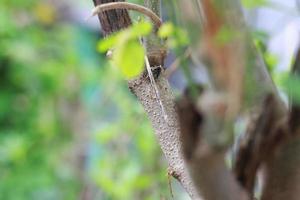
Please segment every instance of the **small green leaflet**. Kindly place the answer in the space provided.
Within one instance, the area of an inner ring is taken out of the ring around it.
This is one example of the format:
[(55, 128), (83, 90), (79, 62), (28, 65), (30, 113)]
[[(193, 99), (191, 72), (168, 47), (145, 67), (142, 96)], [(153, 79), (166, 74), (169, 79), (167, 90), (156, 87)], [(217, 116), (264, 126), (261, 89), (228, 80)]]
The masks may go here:
[(268, 0), (242, 0), (242, 2), (241, 0), (242, 4), (245, 8), (252, 9), (260, 6), (264, 6), (268, 4)]
[(167, 22), (163, 24), (158, 31), (158, 36), (163, 39), (167, 39), (167, 46), (171, 48), (175, 48), (185, 46), (190, 43), (188, 36), (188, 34), (182, 29), (173, 25), (171, 22)]
[(110, 49), (114, 49), (113, 57), (112, 58), (114, 63), (120, 68), (123, 75), (127, 78), (133, 78), (141, 74), (144, 68), (144, 58), (146, 53), (139, 39), (140, 37), (149, 35), (152, 30), (152, 23), (143, 21), (136, 24), (134, 24), (130, 27), (126, 29), (109, 36), (103, 40), (99, 41), (97, 48), (99, 52), (104, 52)]
[(174, 32), (175, 27), (174, 26), (172, 23), (168, 22), (167, 22), (163, 24), (160, 28), (158, 32), (158, 36), (161, 38), (166, 38), (171, 36)]
[(138, 40), (128, 40), (127, 42), (115, 49), (115, 51), (113, 55), (113, 59), (116, 65), (120, 68), (123, 75), (127, 78), (132, 78), (141, 74), (144, 68), (144, 60), (145, 52), (144, 47), (140, 44)]
[(238, 37), (239, 37), (239, 32), (230, 27), (226, 26), (223, 26), (216, 35), (215, 38), (216, 43), (222, 46), (223, 45), (229, 44), (230, 43), (235, 39)]
[(293, 102), (293, 103), (297, 103), (295, 104), (300, 105), (300, 78), (296, 76), (290, 76), (292, 75), (283, 77), (282, 82), (282, 86), (285, 92), (286, 92)]

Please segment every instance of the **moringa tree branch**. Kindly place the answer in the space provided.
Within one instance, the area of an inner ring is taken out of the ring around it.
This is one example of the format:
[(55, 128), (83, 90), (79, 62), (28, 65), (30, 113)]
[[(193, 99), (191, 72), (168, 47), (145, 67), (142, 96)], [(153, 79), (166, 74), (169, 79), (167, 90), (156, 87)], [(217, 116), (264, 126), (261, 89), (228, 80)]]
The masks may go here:
[[(189, 33), (194, 33), (196, 24), (202, 34), (201, 39), (190, 34), (193, 39), (193, 52), (199, 58), (203, 58), (203, 52), (204, 50), (205, 59), (209, 61), (211, 74), (217, 93), (225, 94), (225, 102), (219, 94), (210, 100), (213, 101), (218, 98), (220, 99), (219, 104), (211, 107), (226, 110), (233, 104), (233, 109), (229, 109), (233, 114), (226, 117), (221, 117), (221, 129), (214, 130), (218, 123), (218, 118), (211, 118), (211, 112), (202, 112), (210, 107), (206, 105), (199, 106), (194, 105), (195, 109), (202, 114), (203, 122), (199, 124), (197, 129), (190, 129), (197, 132), (195, 134), (191, 131), (184, 133), (183, 138), (197, 134), (201, 138), (200, 142), (187, 145), (189, 154), (185, 154), (186, 159), (193, 154), (192, 159), (188, 159), (189, 166), (193, 179), (197, 184), (199, 190), (204, 192), (205, 197), (213, 199), (215, 194), (225, 192), (213, 186), (218, 184), (217, 182), (212, 183), (210, 188), (205, 189), (205, 181), (203, 178), (213, 167), (215, 163), (220, 163), (224, 162), (225, 151), (220, 153), (215, 146), (207, 142), (210, 138), (204, 135), (211, 136), (213, 132), (220, 132), (219, 135), (225, 134), (229, 130), (222, 123), (226, 123), (226, 119), (236, 116), (237, 112), (251, 113), (262, 112), (260, 119), (266, 120), (255, 124), (254, 130), (250, 136), (250, 142), (254, 140), (257, 144), (254, 145), (255, 149), (251, 149), (253, 144), (249, 143), (250, 148), (247, 148), (252, 156), (246, 156), (247, 151), (237, 153), (239, 154), (245, 163), (238, 162), (237, 169), (244, 165), (244, 168), (237, 170), (239, 179), (239, 174), (243, 174), (244, 180), (239, 181), (243, 185), (251, 195), (258, 166), (269, 153), (273, 153), (278, 145), (277, 140), (284, 136), (285, 130), (285, 126), (281, 126), (282, 121), (286, 120), (287, 109), (282, 102), (261, 58), (255, 49), (242, 17), (241, 7), (238, 1), (222, 0), (224, 1), (204, 0), (193, 0), (189, 1), (178, 1), (179, 6), (183, 12), (182, 19)], [(228, 173), (231, 175), (225, 176), (231, 184), (226, 187), (228, 192), (232, 193), (234, 191), (245, 199), (244, 192), (240, 191), (237, 183), (232, 174), (228, 172), (225, 165), (221, 165), (223, 174), (219, 174), (222, 178), (224, 174)], [(224, 43), (217, 41), (218, 35), (225, 31), (235, 36)], [(212, 149), (207, 152), (210, 154), (209, 159), (213, 159), (212, 166), (202, 167), (203, 163), (199, 162), (199, 160), (205, 161), (205, 153), (206, 149)], [(264, 105), (264, 101), (269, 102), (267, 97), (271, 97), (270, 104), (260, 109)], [(230, 199), (238, 199), (226, 193), (222, 194)], [(197, 166), (205, 171), (196, 170)], [(181, 126), (188, 126), (181, 121)], [(219, 136), (212, 140), (218, 141)], [(255, 157), (253, 152), (260, 154)], [(189, 141), (195, 141), (195, 139), (186, 139)], [(226, 103), (226, 96), (230, 101)]]
[[(300, 147), (299, 131), (300, 123), (300, 110), (298, 105), (297, 105), (291, 100), (290, 104), (291, 104), (289, 112), (284, 115), (278, 111), (278, 105), (273, 97), (269, 96), (258, 112), (259, 117), (249, 124), (248, 130), (240, 145), (235, 167), (236, 174), (241, 183), (245, 186), (250, 193), (253, 193), (253, 190), (255, 182), (256, 174), (260, 167), (264, 166), (264, 183), (262, 199), (297, 199), (299, 195), (299, 188), (298, 186), (300, 181), (299, 172), (300, 161), (298, 158)], [(295, 76), (299, 76), (300, 64), (299, 66), (300, 51), (298, 51), (296, 57), (292, 72), (293, 72)]]
[[(248, 200), (248, 195), (240, 186), (233, 175), (227, 167), (225, 163), (225, 156), (226, 148), (218, 145), (219, 144), (212, 145), (205, 139), (204, 134), (210, 134), (214, 135), (219, 132), (224, 128), (224, 124), (221, 118), (217, 117), (218, 113), (210, 114), (200, 111), (188, 92), (177, 102), (178, 110), (181, 128), (181, 138), (183, 145), (183, 150), (185, 159), (190, 173), (198, 192), (207, 200), (214, 200), (218, 199), (227, 200)], [(207, 108), (217, 107), (223, 103), (216, 99), (211, 99), (205, 103)]]
[[(151, 122), (156, 135), (159, 141), (162, 150), (165, 156), (169, 166), (169, 173), (174, 176), (193, 199), (199, 199), (184, 165), (184, 160), (181, 153), (181, 144), (179, 139), (180, 131), (178, 119), (172, 92), (167, 79), (160, 73), (156, 80), (157, 89), (160, 95), (160, 101), (165, 109), (165, 113), (162, 112), (161, 106), (156, 94), (155, 90), (152, 86), (148, 76), (143, 75), (133, 80), (128, 81), (128, 85), (132, 93), (135, 94), (138, 99), (143, 106)], [(108, 35), (114, 32), (118, 31), (131, 25), (131, 21), (127, 11), (123, 9), (117, 9), (115, 10), (111, 10), (98, 13), (104, 35)], [(147, 51), (147, 55), (151, 67), (158, 66), (163, 66), (166, 53), (161, 44), (155, 43), (159, 48), (152, 46), (150, 40), (148, 40)], [(95, 5), (104, 5), (105, 3), (120, 2), (116, 0), (93, 0)], [(166, 122), (164, 115), (165, 114), (168, 116)]]
[(92, 11), (92, 16), (94, 16), (102, 12), (111, 10), (115, 9), (119, 9), (134, 10), (139, 12), (149, 17), (153, 22), (156, 26), (158, 29), (162, 24), (162, 22), (160, 18), (151, 10), (143, 6), (137, 4), (125, 2), (114, 2), (110, 3), (106, 3), (101, 5), (97, 5)]
[[(265, 160), (264, 165), (265, 178), (262, 196), (261, 200), (270, 200), (268, 199), (277, 200), (285, 199), (294, 200), (299, 199), (300, 193), (300, 159), (299, 155), (300, 151), (300, 111), (299, 104), (293, 101), (291, 96), (291, 103), (289, 115), (287, 117), (287, 121), (284, 125), (288, 128), (287, 134), (285, 134), (286, 138), (285, 143), (282, 144), (276, 152), (271, 155), (272, 156)], [(300, 64), (299, 60), (300, 56), (300, 47), (297, 52), (295, 62), (293, 66), (293, 76), (300, 77)]]

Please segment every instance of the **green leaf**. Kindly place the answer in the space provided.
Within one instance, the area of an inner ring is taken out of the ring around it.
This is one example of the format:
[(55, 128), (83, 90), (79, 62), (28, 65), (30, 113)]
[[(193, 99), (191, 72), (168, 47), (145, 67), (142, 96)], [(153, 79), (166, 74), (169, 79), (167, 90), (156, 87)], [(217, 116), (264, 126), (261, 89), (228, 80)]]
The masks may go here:
[(160, 28), (158, 32), (158, 36), (161, 38), (166, 38), (171, 36), (174, 32), (174, 25), (172, 23), (168, 22), (166, 23), (164, 23)]
[(145, 51), (141, 44), (136, 40), (128, 40), (130, 41), (126, 41), (118, 46), (115, 51), (113, 57), (113, 59), (116, 65), (120, 68), (123, 75), (127, 78), (132, 78), (137, 76), (141, 74), (144, 68), (144, 61)]
[(170, 22), (166, 22), (168, 23), (164, 23), (158, 31), (158, 37), (165, 39), (167, 38), (167, 46), (170, 48), (176, 48), (185, 46), (190, 43), (187, 32), (183, 29), (179, 27), (175, 26)]
[(221, 45), (225, 45), (231, 42), (232, 42), (233, 39), (238, 37), (238, 32), (234, 30), (227, 26), (223, 26), (219, 31), (215, 37), (215, 42), (216, 40), (217, 44)]
[(264, 6), (268, 4), (268, 0), (242, 0), (242, 2), (241, 0), (242, 4), (245, 8), (252, 9), (260, 6)]
[(117, 34), (113, 34), (115, 35), (112, 35), (101, 40), (100, 41), (97, 46), (97, 50), (102, 53), (109, 50), (111, 48), (115, 45), (116, 45), (119, 38), (119, 35)]
[(188, 45), (190, 42), (188, 35), (188, 34), (184, 29), (178, 28), (176, 30), (176, 37), (178, 44), (178, 45), (183, 46)]
[(278, 57), (276, 55), (266, 52), (268, 53), (266, 53), (263, 55), (268, 68), (270, 72), (274, 72), (275, 71), (275, 67), (276, 67), (279, 61)]
[(135, 24), (130, 28), (129, 29), (131, 32), (131, 38), (139, 38), (137, 37), (145, 36), (151, 33), (153, 27), (151, 23), (150, 22), (142, 21), (140, 22)]
[(292, 100), (295, 103), (299, 105), (300, 105), (300, 78), (295, 76), (287, 76), (289, 77), (284, 77), (283, 80), (282, 85), (285, 91)]
[(114, 47), (120, 43), (127, 42), (125, 41), (133, 39), (137, 39), (140, 37), (145, 36), (151, 33), (152, 29), (152, 23), (143, 21), (135, 24), (134, 24), (130, 27), (119, 32), (109, 36), (99, 42), (97, 46), (97, 50), (100, 52), (104, 52)]
[(145, 36), (152, 32), (152, 23), (143, 21), (136, 24), (134, 24), (130, 27), (113, 35), (108, 37), (100, 42), (99, 43), (97, 49), (101, 52), (106, 51), (111, 48), (114, 48), (114, 52), (113, 57), (114, 63), (120, 68), (123, 75), (127, 78), (132, 78), (139, 75), (143, 71), (144, 65), (144, 61), (145, 51), (143, 47), (139, 42), (139, 37)]

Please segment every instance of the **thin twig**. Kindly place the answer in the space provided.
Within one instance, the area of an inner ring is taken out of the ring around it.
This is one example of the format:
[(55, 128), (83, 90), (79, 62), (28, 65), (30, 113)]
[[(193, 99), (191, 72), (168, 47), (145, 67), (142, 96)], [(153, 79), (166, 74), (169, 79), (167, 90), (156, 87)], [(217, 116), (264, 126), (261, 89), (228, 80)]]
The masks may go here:
[(157, 86), (156, 82), (153, 75), (149, 61), (148, 57), (146, 55), (145, 57), (145, 61), (146, 67), (151, 83), (152, 86), (155, 91), (156, 96), (160, 105), (162, 112), (163, 115), (166, 122), (168, 123), (168, 117), (167, 115), (163, 104), (161, 98), (158, 87)]
[(168, 178), (168, 182), (170, 193), (172, 200), (174, 200), (173, 188), (172, 187), (171, 176), (173, 176), (169, 173), (167, 174)]
[(95, 16), (100, 13), (106, 11), (116, 9), (122, 9), (133, 10), (141, 13), (149, 17), (153, 22), (158, 29), (162, 24), (161, 18), (157, 16), (154, 12), (147, 8), (143, 6), (137, 4), (125, 2), (110, 2), (112, 3), (107, 3), (96, 6), (92, 11), (92, 13), (91, 17)]

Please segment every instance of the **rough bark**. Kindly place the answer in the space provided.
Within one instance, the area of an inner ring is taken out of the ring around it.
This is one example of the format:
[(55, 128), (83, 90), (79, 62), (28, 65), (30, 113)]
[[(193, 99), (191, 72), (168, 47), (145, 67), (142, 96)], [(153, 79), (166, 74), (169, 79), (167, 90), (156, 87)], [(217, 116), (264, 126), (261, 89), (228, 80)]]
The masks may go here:
[(186, 170), (183, 158), (181, 152), (181, 143), (179, 139), (180, 130), (176, 111), (173, 96), (169, 85), (166, 79), (161, 75), (156, 81), (160, 94), (162, 103), (164, 106), (167, 117), (167, 121), (166, 121), (163, 113), (159, 103), (157, 102), (157, 98), (148, 78), (143, 78), (129, 82), (129, 86), (134, 93), (142, 104), (151, 122), (163, 152), (168, 162), (169, 168), (169, 174), (176, 178), (193, 199), (198, 199), (197, 194)]
[[(150, 82), (148, 75), (145, 73), (137, 79), (127, 82), (132, 93), (134, 93), (143, 106), (148, 115), (167, 161), (169, 166), (169, 173), (181, 183), (183, 187), (193, 199), (199, 199), (184, 165), (184, 160), (181, 154), (181, 146), (179, 138), (179, 133), (180, 133), (178, 120), (176, 111), (175, 110), (174, 98), (167, 80), (163, 75), (163, 73), (159, 73), (156, 82), (162, 103), (166, 113), (162, 113), (162, 109), (153, 87)], [(105, 36), (131, 25), (131, 21), (126, 10), (113, 10), (111, 11), (106, 11), (98, 16)], [(152, 35), (151, 38), (147, 38), (147, 54), (151, 67), (162, 66), (164, 65), (165, 51), (162, 47), (161, 41)], [(93, 0), (95, 5), (98, 5), (109, 2), (118, 2), (115, 0)], [(146, 4), (158, 14), (160, 11), (155, 7), (159, 4), (151, 4), (153, 1)], [(167, 122), (164, 115), (167, 114)]]
[[(123, 9), (117, 9), (119, 10), (114, 10), (106, 11), (97, 15), (100, 21), (101, 26), (103, 33), (105, 36), (110, 34), (112, 33), (128, 27), (131, 25), (131, 20), (127, 11)], [(93, 0), (94, 4), (94, 5), (98, 5), (111, 2), (118, 2), (119, 0)]]

